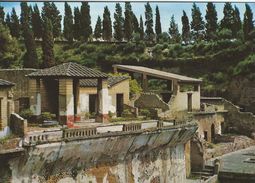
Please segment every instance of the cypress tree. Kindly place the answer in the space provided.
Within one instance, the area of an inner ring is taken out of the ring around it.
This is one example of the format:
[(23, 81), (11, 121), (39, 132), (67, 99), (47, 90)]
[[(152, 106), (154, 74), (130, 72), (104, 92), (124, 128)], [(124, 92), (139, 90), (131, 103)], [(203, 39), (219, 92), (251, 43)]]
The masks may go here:
[(144, 38), (144, 26), (142, 17), (140, 14), (140, 24), (139, 28), (140, 38), (142, 41)]
[(218, 19), (217, 16), (217, 12), (214, 4), (210, 2), (208, 2), (207, 5), (206, 13), (205, 17), (206, 21), (205, 28), (206, 26), (206, 37), (208, 40), (212, 40), (215, 37), (218, 25), (217, 23)]
[(162, 32), (160, 19), (160, 15), (158, 6), (156, 6), (156, 13), (155, 28), (155, 32), (158, 37)]
[(51, 2), (53, 3), (48, 2), (44, 2), (44, 5), (42, 9), (42, 16), (47, 18), (51, 21), (53, 28), (54, 26), (53, 33), (54, 38), (59, 37), (61, 32), (61, 23), (62, 15), (61, 17), (60, 12), (57, 8), (55, 4), (55, 3)]
[(125, 13), (124, 28), (125, 39), (129, 40), (128, 41), (132, 38), (133, 28), (133, 24), (132, 19), (133, 19), (132, 15), (133, 17), (132, 8), (130, 2), (125, 2)]
[(72, 10), (70, 6), (69, 6), (67, 2), (65, 2), (65, 9), (64, 24), (64, 28), (63, 33), (66, 40), (71, 43), (73, 40), (73, 19)]
[(11, 18), (9, 13), (7, 13), (5, 20), (5, 25), (9, 28), (11, 36), (13, 36), (11, 32), (12, 28), (11, 22)]
[(189, 20), (187, 15), (185, 11), (183, 11), (182, 22), (182, 40), (186, 43), (188, 43), (190, 40), (190, 29)]
[(228, 29), (232, 31), (233, 33), (232, 29), (233, 30), (234, 17), (232, 16), (234, 15), (233, 11), (234, 11), (232, 6), (231, 3), (227, 2), (228, 3), (225, 3), (223, 12), (224, 14), (224, 16), (222, 20), (221, 21), (221, 25), (220, 23), (221, 29), (221, 30), (224, 29)]
[(132, 20), (133, 30), (133, 32), (138, 33), (139, 33), (139, 25), (138, 20), (134, 13), (132, 13), (132, 18), (133, 16)]
[(107, 6), (104, 8), (103, 19), (103, 26), (102, 35), (104, 40), (110, 41), (112, 38), (112, 24), (110, 14), (110, 12)]
[(233, 23), (233, 27), (232, 29), (233, 33), (233, 37), (237, 38), (238, 32), (241, 30), (242, 26), (242, 22), (241, 22), (239, 9), (235, 6), (233, 13), (233, 21), (234, 19)]
[(36, 3), (34, 7), (33, 6), (32, 17), (32, 26), (35, 38), (39, 38), (38, 39), (42, 37), (42, 20), (40, 14), (39, 8), (38, 7)]
[(170, 36), (173, 43), (179, 43), (180, 41), (180, 34), (179, 32), (177, 23), (175, 21), (174, 16), (173, 14), (170, 21), (170, 25), (169, 32)]
[(88, 41), (88, 39), (91, 35), (92, 33), (91, 22), (90, 11), (90, 7), (88, 3), (89, 2), (82, 2), (81, 11), (81, 20), (80, 18), (81, 26), (81, 35), (85, 41)]
[(195, 3), (193, 3), (192, 12), (192, 17), (191, 26), (192, 34), (193, 34), (195, 39), (200, 39), (203, 34), (204, 27), (204, 23), (202, 18), (200, 10)]
[(43, 25), (42, 46), (43, 56), (42, 54), (43, 64), (43, 68), (46, 68), (51, 67), (55, 65), (55, 61), (53, 48), (54, 44), (53, 30), (53, 26), (52, 25), (51, 20), (46, 17), (43, 17)]
[(250, 36), (249, 35), (250, 32), (254, 29), (253, 18), (253, 14), (251, 9), (249, 5), (246, 3), (245, 5), (246, 9), (244, 15), (243, 27), (244, 39), (247, 40), (248, 40)]
[(34, 35), (32, 31), (30, 26), (31, 24), (31, 9), (27, 4), (26, 2), (21, 2), (21, 14), (20, 18), (22, 29), (26, 50), (26, 52), (24, 56), (24, 61), (23, 66), (27, 68), (38, 68), (38, 59), (36, 51), (36, 44), (34, 39)]
[(4, 7), (0, 6), (0, 21), (3, 25), (4, 24), (4, 20), (5, 16)]
[(81, 36), (81, 16), (80, 11), (78, 7), (75, 7), (74, 10), (74, 22), (73, 33), (74, 39), (78, 40)]
[(95, 38), (98, 39), (102, 37), (102, 24), (100, 16), (99, 15), (95, 26), (94, 35)]
[(114, 38), (118, 41), (122, 41), (123, 39), (123, 26), (124, 20), (122, 16), (122, 9), (119, 3), (116, 3), (114, 17), (115, 21), (114, 22)]
[(153, 23), (153, 16), (152, 9), (148, 1), (145, 6), (145, 23), (146, 29), (145, 31), (147, 40), (149, 41), (153, 41), (154, 39)]

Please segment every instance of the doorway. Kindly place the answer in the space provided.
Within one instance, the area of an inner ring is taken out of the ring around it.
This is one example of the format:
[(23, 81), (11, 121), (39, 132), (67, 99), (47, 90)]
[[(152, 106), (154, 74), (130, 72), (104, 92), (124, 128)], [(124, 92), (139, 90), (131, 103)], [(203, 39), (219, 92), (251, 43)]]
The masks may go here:
[(192, 110), (192, 93), (189, 93), (187, 94), (188, 98), (188, 112), (191, 112)]
[(116, 113), (117, 117), (120, 117), (123, 111), (123, 105), (124, 103), (123, 98), (123, 94), (117, 94), (116, 97)]
[(211, 142), (214, 142), (215, 138), (215, 125), (213, 123), (211, 126)]
[(97, 101), (97, 95), (95, 94), (90, 94), (89, 97), (89, 113), (91, 114), (92, 113), (96, 113), (97, 109), (96, 111)]

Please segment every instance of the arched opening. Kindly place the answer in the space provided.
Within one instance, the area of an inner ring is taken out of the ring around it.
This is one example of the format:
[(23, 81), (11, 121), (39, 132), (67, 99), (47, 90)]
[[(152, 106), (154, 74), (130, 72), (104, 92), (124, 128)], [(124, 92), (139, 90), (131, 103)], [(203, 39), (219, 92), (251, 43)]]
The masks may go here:
[(215, 125), (213, 123), (211, 126), (211, 142), (214, 142), (215, 138)]

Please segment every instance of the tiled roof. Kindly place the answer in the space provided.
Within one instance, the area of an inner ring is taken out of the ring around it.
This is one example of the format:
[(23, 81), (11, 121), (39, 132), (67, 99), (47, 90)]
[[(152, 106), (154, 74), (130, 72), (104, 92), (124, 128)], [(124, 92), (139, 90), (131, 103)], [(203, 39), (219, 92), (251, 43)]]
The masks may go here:
[(113, 67), (117, 67), (116, 68), (121, 70), (133, 72), (137, 73), (146, 74), (149, 76), (153, 76), (153, 77), (165, 79), (172, 80), (176, 80), (179, 82), (191, 82), (199, 83), (203, 81), (200, 79), (193, 78), (182, 75), (172, 73), (164, 71), (153, 69), (146, 67), (141, 66), (123, 65), (113, 65)]
[(89, 68), (86, 67), (76, 63), (68, 62), (70, 63), (65, 63), (51, 67), (52, 68), (41, 69), (28, 75), (30, 77), (62, 77), (81, 78), (106, 78), (109, 76), (105, 73), (101, 72), (100, 71)]
[(0, 79), (0, 86), (14, 86), (15, 84), (6, 80)]
[[(129, 79), (129, 76), (112, 76), (108, 78), (108, 86), (111, 87), (118, 83), (127, 79)], [(97, 85), (97, 79), (81, 79), (80, 82), (80, 87), (96, 87)]]

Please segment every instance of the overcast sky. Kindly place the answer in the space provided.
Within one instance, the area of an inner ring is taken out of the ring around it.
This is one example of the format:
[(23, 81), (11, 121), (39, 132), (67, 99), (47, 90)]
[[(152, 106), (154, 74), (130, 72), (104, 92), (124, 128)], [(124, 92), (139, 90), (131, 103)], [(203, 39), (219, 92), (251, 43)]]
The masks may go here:
[[(161, 19), (162, 31), (168, 31), (170, 19), (172, 15), (174, 15), (180, 31), (182, 26), (181, 23), (182, 10), (186, 11), (187, 15), (188, 15), (190, 20), (192, 4), (191, 2), (180, 3), (170, 2), (150, 2), (151, 6), (153, 10), (153, 19), (155, 24), (155, 8), (157, 4), (159, 7)], [(112, 22), (114, 20), (113, 16), (115, 7), (115, 2), (89, 2), (92, 26), (93, 30), (95, 25), (98, 14), (102, 18), (104, 8), (106, 5), (110, 9)], [(132, 8), (138, 19), (138, 21), (141, 14), (144, 21), (144, 8), (145, 2), (131, 2)], [(18, 15), (20, 14), (20, 2), (0, 2), (0, 6), (4, 7), (5, 12), (10, 12), (13, 6), (15, 8)], [(223, 16), (223, 11), (224, 3), (215, 3), (218, 15), (218, 20), (221, 20)], [(233, 6), (237, 6), (239, 8), (241, 19), (243, 19), (243, 15), (245, 10), (245, 3), (232, 3)], [(206, 3), (197, 3), (197, 4), (201, 11), (204, 20), (206, 9)], [(64, 15), (64, 2), (55, 2), (62, 15)], [(81, 3), (77, 2), (69, 2), (72, 8), (76, 6), (80, 7)], [(255, 3), (249, 3), (250, 7), (255, 15)], [(41, 10), (43, 3), (36, 3)], [(124, 13), (124, 3), (120, 3), (122, 7)], [(34, 2), (28, 4), (35, 4)]]

